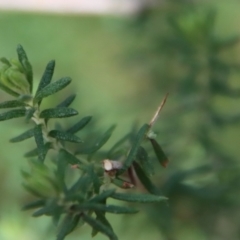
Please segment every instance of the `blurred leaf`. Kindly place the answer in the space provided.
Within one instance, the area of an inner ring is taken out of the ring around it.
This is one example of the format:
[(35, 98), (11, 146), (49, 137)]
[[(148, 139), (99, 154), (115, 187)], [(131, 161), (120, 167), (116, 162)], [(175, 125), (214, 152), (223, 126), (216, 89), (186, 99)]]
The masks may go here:
[(124, 180), (118, 178), (114, 178), (112, 181), (113, 184), (123, 189), (127, 189), (135, 187), (134, 186), (133, 184)]
[(135, 141), (127, 157), (127, 158), (124, 163), (123, 168), (119, 170), (117, 174), (120, 175), (126, 171), (132, 164), (133, 161), (135, 160), (138, 149), (139, 148), (141, 143), (145, 136), (145, 135), (149, 128), (149, 126), (148, 124), (144, 124), (141, 128), (137, 134)]
[(160, 191), (151, 181), (137, 162), (134, 162), (134, 168), (138, 177), (140, 181), (143, 185), (148, 191), (150, 193), (156, 195), (161, 195), (160, 192)]
[[(112, 227), (108, 221), (103, 213), (97, 211), (95, 212), (96, 216), (96, 220), (100, 222), (104, 225), (106, 226), (113, 231)], [(97, 229), (93, 228), (92, 231), (92, 237), (96, 236), (99, 231)]]
[(27, 94), (23, 94), (19, 96), (17, 100), (24, 103), (24, 104), (29, 106), (29, 101), (30, 103), (33, 98), (32, 95)]
[(79, 113), (75, 110), (71, 108), (61, 107), (63, 108), (52, 108), (43, 110), (40, 114), (40, 118), (46, 118), (44, 119), (55, 118), (61, 118), (70, 117), (78, 114)]
[(0, 116), (0, 121), (3, 121), (15, 118), (17, 118), (25, 116), (26, 112), (26, 109), (14, 109), (16, 110), (11, 110), (7, 112), (1, 113)]
[(48, 201), (46, 201), (44, 207), (41, 208), (36, 211), (31, 215), (34, 217), (38, 217), (43, 215), (52, 216), (56, 215), (56, 214), (58, 215), (62, 213), (63, 213), (64, 209), (64, 207), (63, 206), (59, 206), (57, 202), (57, 199), (48, 199)]
[(7, 93), (15, 97), (18, 97), (20, 94), (14, 91), (0, 82), (0, 89), (1, 89)]
[(92, 179), (91, 175), (85, 173), (84, 175), (80, 176), (78, 180), (74, 183), (68, 191), (68, 194), (71, 194), (76, 193), (80, 191), (83, 195), (86, 195), (87, 191), (88, 191), (92, 184)]
[(91, 121), (92, 117), (93, 116), (87, 116), (83, 118), (78, 122), (67, 130), (67, 132), (71, 133), (75, 133), (81, 130), (82, 129)]
[(12, 101), (7, 101), (0, 103), (0, 108), (9, 108), (22, 107), (26, 106), (26, 104), (20, 101), (14, 100), (10, 100)]
[(66, 192), (66, 194), (64, 200), (67, 201), (76, 202), (76, 201), (80, 202), (84, 202), (86, 197), (85, 195), (87, 195), (80, 192), (74, 193), (72, 193)]
[(25, 189), (26, 190), (33, 195), (39, 198), (44, 198), (45, 196), (36, 189), (35, 189), (30, 186), (26, 184), (22, 184)]
[(43, 98), (47, 97), (61, 90), (66, 87), (66, 86), (70, 84), (71, 80), (69, 77), (64, 77), (53, 83), (51, 83), (46, 86), (40, 90), (39, 91), (34, 98), (34, 102), (36, 103), (40, 102)]
[(67, 235), (73, 231), (77, 226), (81, 216), (81, 214), (75, 214), (75, 215), (72, 213), (67, 213), (60, 226), (59, 231), (57, 235), (57, 240), (63, 240), (65, 237)]
[(129, 133), (127, 134), (114, 144), (110, 150), (108, 151), (107, 156), (109, 159), (112, 159), (113, 156), (112, 156), (115, 151), (124, 143), (129, 139), (130, 135)]
[(31, 215), (34, 217), (39, 217), (43, 215), (51, 215), (52, 210), (49, 206), (45, 206), (36, 211)]
[(84, 203), (77, 206), (76, 207), (77, 210), (83, 211), (88, 210), (106, 212), (110, 213), (119, 214), (133, 214), (138, 212), (138, 210), (132, 208), (121, 206), (109, 205), (93, 203)]
[(141, 146), (140, 146), (138, 150), (136, 159), (139, 163), (146, 174), (148, 176), (152, 176), (154, 173), (154, 169), (152, 164), (149, 160), (148, 158), (148, 154), (146, 150)]
[(118, 240), (117, 236), (115, 234), (110, 227), (109, 227), (105, 224), (100, 221), (93, 218), (88, 215), (84, 214), (82, 218), (83, 218), (83, 220), (93, 228), (98, 231), (108, 236), (110, 240)]
[(89, 170), (88, 170), (90, 173), (93, 183), (94, 192), (97, 194), (99, 194), (100, 188), (102, 184), (102, 181), (95, 171), (94, 168), (94, 167), (95, 166), (91, 165), (87, 167), (89, 167)]
[(29, 121), (33, 116), (36, 110), (37, 109), (33, 107), (28, 109), (27, 108), (26, 114), (26, 118), (25, 119), (28, 124)]
[[(38, 156), (38, 148), (36, 148), (24, 154), (25, 157), (33, 157)], [(45, 154), (44, 159), (48, 151), (52, 146), (53, 145), (49, 142), (48, 142), (44, 144), (44, 156)]]
[(51, 130), (53, 131), (50, 131), (48, 135), (51, 137), (56, 138), (56, 139), (70, 142), (81, 143), (83, 142), (80, 138), (70, 133), (56, 130)]
[(7, 58), (3, 57), (1, 57), (0, 60), (1, 62), (9, 66), (10, 68), (11, 64)]
[(75, 156), (66, 150), (65, 149), (61, 149), (59, 153), (61, 154), (61, 159), (62, 159), (68, 163), (72, 165), (79, 164), (83, 163)]
[(149, 194), (143, 194), (119, 193), (113, 193), (110, 197), (115, 199), (130, 202), (148, 203), (160, 202), (161, 201), (166, 201), (167, 199), (166, 197), (153, 195)]
[(31, 175), (30, 173), (23, 170), (21, 170), (21, 174), (23, 178), (27, 180), (28, 179), (32, 176)]
[(82, 149), (76, 152), (76, 154), (91, 154), (97, 151), (108, 141), (112, 134), (112, 133), (116, 126), (115, 125), (111, 127), (101, 136), (101, 137), (97, 139), (95, 143), (92, 147), (88, 147), (84, 149)]
[(58, 153), (57, 162), (57, 169), (56, 174), (58, 181), (60, 185), (60, 188), (63, 189), (64, 193), (68, 192), (67, 191), (66, 185), (65, 182), (65, 175), (67, 168), (67, 164), (68, 164), (66, 160), (64, 158), (63, 154), (64, 152), (60, 150)]
[(28, 60), (27, 56), (25, 51), (21, 45), (18, 45), (17, 48), (18, 58), (20, 62), (21, 63), (26, 75), (26, 77), (30, 87), (30, 92), (32, 92), (33, 84), (33, 74), (32, 67), (29, 61)]
[(222, 115), (215, 113), (212, 111), (211, 118), (215, 125), (220, 126), (230, 125), (234, 124), (238, 124), (240, 121), (240, 113), (234, 114), (236, 115), (228, 116)]
[(41, 216), (49, 213), (49, 208), (48, 207), (44, 207), (36, 211), (31, 215), (34, 217), (40, 217)]
[(88, 201), (90, 203), (99, 203), (111, 196), (115, 191), (115, 189), (112, 189), (104, 191), (103, 192), (95, 196)]
[(76, 94), (72, 94), (59, 104), (58, 103), (57, 107), (69, 107), (74, 100), (76, 96)]
[[(55, 61), (53, 60), (51, 60), (47, 65), (45, 69), (44, 73), (41, 79), (36, 92), (36, 95), (45, 87), (51, 83), (49, 82), (51, 82), (54, 71), (55, 65)], [(40, 99), (39, 103), (41, 101)]]
[(22, 207), (22, 210), (26, 211), (24, 210), (26, 210), (42, 207), (44, 205), (46, 200), (42, 199), (41, 199), (34, 201), (27, 204)]
[(212, 172), (212, 167), (211, 167), (208, 165), (204, 165), (194, 168), (192, 168), (188, 170), (184, 170), (180, 171), (180, 170), (172, 174), (167, 180), (163, 186), (163, 189), (165, 193), (168, 193), (173, 190), (171, 189), (177, 189), (175, 188), (180, 186), (178, 185), (183, 181), (193, 176), (196, 176), (200, 174), (204, 174)]
[(34, 133), (35, 141), (37, 146), (38, 152), (38, 159), (42, 162), (44, 161), (46, 154), (45, 156), (46, 151), (44, 143), (43, 135), (42, 130), (42, 125), (40, 124), (38, 125), (36, 125), (34, 129)]
[(158, 159), (160, 164), (164, 167), (166, 168), (169, 162), (169, 161), (167, 157), (163, 151), (161, 147), (155, 139), (149, 139), (153, 147), (155, 153)]
[(34, 129), (30, 129), (26, 131), (18, 136), (11, 139), (10, 138), (10, 142), (19, 142), (25, 140), (34, 136)]
[(215, 39), (217, 40), (213, 39), (215, 40), (213, 44), (212, 42), (212, 50), (219, 51), (225, 50), (227, 48), (237, 46), (235, 45), (239, 43), (240, 37), (238, 36), (234, 36), (223, 40)]

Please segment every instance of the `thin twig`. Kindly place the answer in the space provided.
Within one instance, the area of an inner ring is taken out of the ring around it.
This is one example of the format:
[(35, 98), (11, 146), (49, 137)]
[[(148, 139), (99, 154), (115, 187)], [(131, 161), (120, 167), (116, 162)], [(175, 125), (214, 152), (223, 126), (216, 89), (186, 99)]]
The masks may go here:
[(150, 128), (154, 125), (157, 119), (158, 118), (161, 111), (166, 101), (169, 94), (170, 93), (167, 93), (161, 103), (154, 115), (153, 117), (149, 123)]

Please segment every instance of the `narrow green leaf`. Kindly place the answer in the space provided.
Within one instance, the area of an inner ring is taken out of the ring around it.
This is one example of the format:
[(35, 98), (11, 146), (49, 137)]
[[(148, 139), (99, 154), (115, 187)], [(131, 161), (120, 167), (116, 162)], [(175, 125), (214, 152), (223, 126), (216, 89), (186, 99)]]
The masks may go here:
[(91, 120), (92, 118), (92, 116), (87, 116), (83, 118), (78, 122), (67, 130), (67, 132), (72, 133), (72, 134), (77, 132), (84, 128)]
[(45, 206), (36, 211), (31, 215), (34, 217), (38, 217), (44, 215), (50, 215), (51, 211), (50, 207), (49, 206)]
[[(38, 156), (38, 148), (36, 148), (24, 154), (24, 157), (33, 157)], [(45, 143), (44, 148), (44, 160), (45, 158), (45, 157), (48, 151), (51, 147), (52, 146), (50, 142), (46, 142), (48, 143)]]
[(33, 74), (32, 67), (29, 61), (28, 60), (27, 56), (25, 51), (21, 45), (18, 45), (17, 48), (17, 52), (19, 61), (20, 61), (25, 72), (26, 77), (28, 82), (30, 86), (30, 92), (32, 92), (33, 84)]
[(11, 139), (10, 138), (10, 142), (19, 142), (25, 140), (34, 136), (34, 129), (30, 129), (26, 131), (18, 136)]
[(112, 183), (118, 187), (122, 188), (123, 189), (129, 189), (134, 187), (135, 186), (131, 183), (124, 180), (118, 178), (114, 178), (113, 180), (112, 178)]
[(82, 202), (86, 200), (85, 198), (87, 197), (85, 195), (87, 194), (83, 194), (79, 192), (77, 193), (72, 193), (66, 192), (64, 200), (67, 201), (75, 202), (77, 201)]
[(152, 176), (154, 173), (154, 169), (152, 164), (149, 160), (147, 151), (141, 146), (140, 146), (137, 153), (136, 160), (136, 162), (137, 160), (146, 174), (148, 176)]
[(52, 108), (44, 110), (40, 113), (40, 118), (46, 118), (44, 119), (55, 118), (61, 118), (70, 117), (78, 114), (79, 113), (75, 110), (71, 108), (61, 107), (63, 108)]
[(7, 112), (1, 113), (0, 116), (0, 121), (3, 121), (15, 118), (24, 117), (26, 113), (26, 109), (14, 109), (16, 110), (11, 110)]
[(36, 108), (32, 107), (28, 109), (27, 108), (26, 115), (25, 119), (28, 124), (29, 121), (33, 116), (36, 110)]
[(24, 95), (20, 95), (17, 100), (24, 103), (26, 105), (30, 105), (27, 103), (31, 102), (32, 98), (33, 98), (32, 95), (26, 94), (22, 94)]
[(153, 184), (149, 178), (145, 173), (137, 162), (134, 162), (134, 168), (139, 179), (143, 185), (148, 191), (150, 193), (156, 195), (161, 195), (160, 190)]
[(38, 152), (38, 159), (42, 162), (44, 161), (45, 157), (45, 151), (46, 153), (45, 148), (44, 141), (42, 131), (42, 125), (38, 124), (40, 125), (36, 125), (34, 129), (34, 133), (35, 141), (37, 146)]
[(56, 138), (56, 139), (70, 142), (81, 143), (83, 142), (80, 138), (70, 133), (65, 132), (56, 130), (51, 130), (53, 131), (50, 131), (48, 135), (51, 137)]
[(102, 180), (99, 177), (94, 169), (94, 167), (92, 164), (91, 166), (87, 166), (89, 167), (89, 171), (92, 179), (94, 191), (97, 194), (99, 194), (100, 188), (102, 184)]
[(22, 107), (26, 106), (26, 104), (22, 102), (15, 100), (10, 100), (12, 101), (7, 101), (0, 103), (0, 108), (9, 108)]
[(49, 208), (48, 207), (44, 207), (36, 211), (31, 215), (34, 217), (39, 217), (46, 214), (49, 214)]
[(118, 214), (133, 214), (138, 212), (138, 210), (131, 208), (123, 206), (108, 205), (95, 203), (84, 203), (77, 206), (76, 207), (77, 210), (84, 211), (98, 211), (111, 213)]
[(23, 178), (27, 180), (28, 179), (32, 176), (31, 175), (30, 173), (23, 170), (21, 170), (21, 174)]
[(68, 165), (67, 161), (65, 161), (63, 154), (64, 152), (60, 150), (58, 154), (57, 161), (57, 167), (56, 176), (61, 189), (63, 189), (64, 193), (68, 192), (67, 191), (67, 188), (65, 182), (65, 175), (67, 168), (67, 163)]
[(53, 216), (57, 214), (58, 215), (64, 212), (64, 208), (63, 206), (59, 206), (57, 202), (57, 199), (48, 199), (48, 201), (46, 201), (44, 206), (33, 213), (32, 216), (37, 217), (41, 216), (42, 215)]
[(111, 127), (100, 137), (100, 138), (96, 140), (95, 144), (91, 147), (87, 147), (89, 148), (82, 149), (76, 152), (76, 154), (91, 154), (99, 150), (109, 139), (111, 137), (112, 133), (116, 126), (115, 125)]
[(25, 211), (26, 210), (37, 208), (44, 206), (45, 202), (45, 200), (41, 199), (39, 200), (37, 200), (29, 203), (23, 206), (22, 209), (23, 210)]
[(124, 143), (129, 139), (130, 135), (129, 133), (127, 134), (114, 144), (110, 150), (108, 151), (107, 156), (109, 159), (112, 159), (112, 156), (115, 151)]
[(54, 71), (55, 65), (55, 61), (53, 60), (51, 60), (47, 65), (44, 72), (37, 89), (36, 94), (38, 94), (40, 90), (41, 90), (45, 87), (51, 82)]
[(38, 156), (38, 148), (36, 148), (24, 154), (25, 155), (23, 156), (28, 158)]
[(111, 228), (105, 224), (100, 221), (93, 218), (88, 215), (84, 214), (82, 218), (83, 218), (83, 220), (93, 228), (109, 237), (110, 240), (118, 240), (117, 236), (115, 234)]
[[(101, 222), (102, 224), (106, 226), (113, 231), (111, 224), (110, 224), (103, 213), (101, 212), (96, 211), (95, 213), (96, 215), (96, 220)], [(92, 237), (96, 236), (99, 231), (97, 229), (93, 228), (92, 231)]]
[(166, 201), (167, 199), (166, 197), (162, 196), (158, 196), (150, 194), (135, 194), (117, 193), (113, 193), (110, 197), (115, 199), (130, 202), (148, 203), (160, 202), (161, 201)]
[(72, 94), (74, 95), (71, 95), (68, 97), (63, 101), (59, 104), (58, 103), (57, 107), (69, 107), (74, 100), (76, 96), (76, 94)]
[(39, 192), (35, 189), (34, 189), (30, 186), (26, 184), (22, 184), (25, 189), (26, 190), (33, 195), (39, 198), (41, 198), (46, 197), (44, 196)]
[(0, 89), (1, 89), (7, 93), (15, 97), (18, 97), (20, 94), (14, 91), (6, 86), (0, 82)]
[(53, 83), (51, 83), (46, 86), (39, 91), (36, 95), (34, 99), (35, 104), (36, 103), (40, 102), (43, 98), (47, 97), (61, 90), (66, 87), (66, 86), (70, 84), (71, 80), (69, 77), (64, 77)]
[(99, 203), (104, 200), (111, 196), (115, 191), (115, 189), (112, 189), (104, 191), (98, 195), (95, 196), (88, 201), (90, 203)]
[(155, 139), (149, 139), (153, 147), (155, 153), (158, 159), (160, 164), (164, 167), (168, 167), (167, 166), (169, 162), (168, 158), (167, 157), (163, 151), (161, 147)]
[(1, 62), (7, 65), (8, 65), (9, 68), (11, 65), (10, 61), (6, 58), (5, 57), (1, 57), (0, 60)]
[(120, 175), (126, 171), (132, 164), (135, 159), (137, 153), (141, 143), (144, 138), (146, 133), (149, 129), (149, 125), (148, 124), (144, 124), (141, 128), (137, 134), (135, 141), (129, 153), (125, 162), (124, 163), (123, 168), (118, 171), (118, 175)]
[(81, 161), (75, 156), (69, 152), (64, 149), (61, 149), (60, 151), (61, 155), (61, 159), (62, 159), (68, 163), (73, 165), (77, 164), (81, 164)]
[(75, 215), (71, 213), (70, 213), (66, 215), (62, 222), (60, 226), (59, 231), (57, 235), (57, 240), (64, 240), (64, 238), (76, 228), (80, 219), (81, 215), (82, 214), (77, 214)]
[(70, 194), (76, 193), (80, 191), (83, 195), (86, 195), (87, 192), (92, 185), (92, 179), (90, 175), (86, 174), (81, 176), (80, 176), (78, 180), (74, 183), (68, 191), (69, 195)]

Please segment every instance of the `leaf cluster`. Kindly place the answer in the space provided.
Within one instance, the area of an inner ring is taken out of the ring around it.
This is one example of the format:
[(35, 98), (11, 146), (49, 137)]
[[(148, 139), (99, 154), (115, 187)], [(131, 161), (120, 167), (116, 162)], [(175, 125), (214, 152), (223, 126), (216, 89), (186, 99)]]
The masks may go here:
[[(76, 96), (71, 94), (56, 106), (48, 109), (42, 109), (42, 100), (62, 90), (69, 85), (72, 80), (68, 77), (64, 77), (56, 81), (52, 82), (55, 65), (55, 61), (50, 61), (47, 65), (36, 90), (33, 94), (33, 74), (32, 67), (22, 46), (17, 46), (18, 61), (14, 64), (19, 67), (14, 70), (22, 77), (15, 78), (8, 74), (6, 79), (4, 69), (12, 68), (12, 63), (5, 58), (2, 58), (3, 67), (0, 87), (9, 94), (13, 95), (16, 99), (0, 103), (0, 108), (6, 108), (13, 109), (0, 114), (0, 121), (24, 117), (27, 123), (31, 121), (35, 125), (16, 137), (11, 138), (10, 142), (14, 143), (33, 138), (37, 147), (24, 154), (29, 160), (31, 171), (22, 171), (24, 182), (23, 187), (37, 199), (25, 205), (22, 210), (34, 209), (33, 216), (38, 217), (44, 215), (50, 216), (58, 227), (57, 240), (63, 240), (65, 236), (84, 223), (91, 225), (93, 237), (99, 232), (106, 235), (113, 240), (118, 239), (105, 215), (106, 213), (121, 214), (131, 214), (139, 212), (135, 208), (118, 205), (111, 205), (106, 202), (110, 198), (127, 202), (149, 203), (166, 201), (150, 178), (153, 173), (153, 164), (144, 145), (152, 146), (157, 158), (162, 166), (166, 167), (168, 160), (161, 147), (153, 136), (152, 127), (160, 111), (159, 109), (154, 117), (154, 121), (143, 125), (138, 132), (132, 131), (119, 140), (107, 152), (101, 149), (110, 138), (115, 128), (115, 124), (97, 137), (95, 141), (89, 142), (78, 135), (83, 129), (87, 132), (87, 128), (91, 121), (92, 117), (88, 116), (83, 117), (67, 129), (60, 127), (51, 128), (49, 123), (52, 119), (67, 118), (78, 115), (77, 111), (70, 107)], [(119, 189), (126, 189), (137, 187), (135, 173), (137, 177), (148, 192), (144, 194), (128, 192), (122, 193)], [(53, 151), (53, 157), (47, 161), (49, 151)], [(104, 163), (111, 163), (111, 168), (106, 168)], [(49, 167), (49, 162), (53, 163), (53, 167)], [(75, 148), (71, 147), (68, 143), (73, 144)], [(17, 85), (19, 91), (15, 91)]]

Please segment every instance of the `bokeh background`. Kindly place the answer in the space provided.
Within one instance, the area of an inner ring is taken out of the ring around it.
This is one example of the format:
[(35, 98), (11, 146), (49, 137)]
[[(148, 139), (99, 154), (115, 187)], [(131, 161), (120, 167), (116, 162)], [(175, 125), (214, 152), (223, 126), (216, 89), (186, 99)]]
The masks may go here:
[[(45, 1), (14, 1), (0, 1), (0, 56), (16, 58), (15, 49), (18, 43), (23, 45), (33, 66), (36, 82), (38, 82), (47, 62), (52, 59), (56, 60), (55, 80), (63, 76), (71, 76), (73, 80), (72, 86), (45, 102), (46, 107), (58, 103), (62, 96), (73, 92), (77, 93), (77, 99), (73, 105), (79, 111), (81, 116), (93, 115), (96, 126), (100, 129), (105, 129), (111, 123), (117, 123), (118, 127), (113, 136), (112, 141), (120, 137), (131, 128), (133, 122), (144, 123), (148, 121), (166, 93), (170, 94), (167, 102), (155, 127), (159, 141), (169, 157), (170, 163), (167, 169), (155, 168), (154, 181), (169, 199), (168, 205), (149, 205), (141, 207), (141, 213), (133, 216), (108, 216), (120, 239), (183, 240), (210, 240), (240, 239), (240, 173), (239, 162), (240, 128), (240, 44), (239, 40), (240, 2), (236, 0), (189, 0), (129, 1), (98, 1), (86, 6), (79, 6), (76, 1), (67, 1), (62, 8), (61, 1), (55, 0), (49, 7), (44, 5)], [(21, 186), (22, 178), (19, 170), (27, 168), (28, 164), (22, 155), (34, 144), (31, 140), (17, 144), (10, 144), (8, 140), (27, 128), (23, 122), (13, 120), (0, 123), (1, 140), (0, 150), (0, 240), (31, 240), (54, 239), (55, 232), (48, 217), (32, 219), (29, 212), (22, 212), (20, 207), (31, 198)], [(89, 226), (85, 226), (69, 235), (67, 239), (91, 239)], [(1, 90), (0, 102), (10, 98)], [(107, 239), (99, 234), (96, 239)]]

